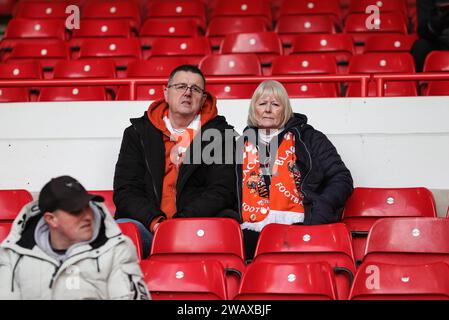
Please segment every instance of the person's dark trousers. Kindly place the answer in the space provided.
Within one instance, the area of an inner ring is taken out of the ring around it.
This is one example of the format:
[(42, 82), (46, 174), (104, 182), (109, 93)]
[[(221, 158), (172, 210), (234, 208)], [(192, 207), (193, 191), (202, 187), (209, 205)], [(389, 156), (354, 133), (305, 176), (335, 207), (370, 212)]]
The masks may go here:
[(418, 39), (414, 44), (411, 50), (411, 52), (414, 58), (416, 68), (416, 72), (422, 72), (427, 55), (432, 51), (439, 50), (449, 50), (449, 46), (436, 41), (432, 41), (425, 39)]
[(255, 252), (257, 245), (260, 233), (260, 232), (253, 231), (251, 230), (243, 229), (243, 236), (245, 248), (246, 261), (250, 262), (254, 257)]
[(126, 218), (122, 218), (115, 221), (118, 223), (130, 222), (136, 225), (139, 231), (141, 237), (142, 253), (142, 259), (146, 259), (150, 254), (153, 237), (153, 234), (140, 222), (136, 220)]

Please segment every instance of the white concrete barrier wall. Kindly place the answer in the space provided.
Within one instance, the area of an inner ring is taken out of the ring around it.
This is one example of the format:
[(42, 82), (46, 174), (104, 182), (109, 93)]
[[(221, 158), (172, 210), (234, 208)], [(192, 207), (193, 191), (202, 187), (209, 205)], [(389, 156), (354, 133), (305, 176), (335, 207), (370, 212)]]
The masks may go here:
[[(422, 186), (432, 189), (449, 189), (449, 97), (415, 97), (411, 98), (384, 98), (292, 99), (293, 111), (304, 113), (309, 117), (309, 123), (326, 134), (335, 145), (353, 175), (356, 186), (387, 187), (401, 187)], [(150, 102), (115, 102), (39, 103), (22, 103), (0, 104), (0, 189), (24, 188), (36, 193), (49, 178), (64, 174), (70, 174), (77, 178), (89, 189), (112, 189), (114, 169), (124, 129), (129, 125), (129, 118), (142, 116)], [(219, 100), (218, 109), (239, 132), (245, 127), (249, 100)]]

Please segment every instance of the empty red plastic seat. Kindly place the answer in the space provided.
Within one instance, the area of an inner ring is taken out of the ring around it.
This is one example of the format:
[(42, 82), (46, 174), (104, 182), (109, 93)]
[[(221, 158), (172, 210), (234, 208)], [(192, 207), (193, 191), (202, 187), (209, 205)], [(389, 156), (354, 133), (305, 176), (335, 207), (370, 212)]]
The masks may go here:
[(283, 1), (283, 2), (280, 8), (280, 16), (293, 15), (333, 15), (335, 18), (340, 19), (341, 15), (340, 3), (339, 0), (332, 0), (324, 1), (311, 0), (307, 1)]
[(23, 206), (27, 204), (33, 200), (33, 198), (30, 192), (26, 190), (22, 189), (13, 189), (9, 190), (0, 190), (0, 221), (13, 221), (17, 215), (23, 207)]
[(400, 264), (375, 263), (364, 263), (357, 272), (351, 293), (350, 300), (449, 300), (449, 266), (445, 263), (424, 264), (412, 266)]
[(72, 30), (72, 37), (70, 40), (70, 48), (76, 48), (80, 46), (84, 39), (93, 38), (129, 38), (133, 34), (128, 21), (125, 19), (83, 19), (80, 23), (80, 28)]
[(394, 217), (436, 217), (436, 209), (432, 193), (427, 188), (366, 188), (356, 187), (347, 202), (343, 214), (343, 221), (352, 233), (354, 253), (356, 260), (361, 260), (365, 248), (366, 238), (370, 229), (374, 222), (381, 218)]
[(369, 14), (358, 13), (350, 14), (346, 19), (344, 30), (344, 32), (351, 35), (357, 45), (364, 45), (369, 37), (376, 34), (407, 34), (407, 27), (405, 19), (401, 13), (387, 12), (380, 15), (379, 19), (370, 18)]
[(447, 231), (449, 228), (449, 220), (445, 218), (415, 217), (407, 218), (389, 218), (380, 219), (374, 223), (370, 230), (368, 237), (363, 260), (364, 263), (379, 263), (400, 264), (417, 265), (426, 263), (443, 262), (449, 263), (449, 234)]
[(13, 39), (20, 39), (24, 40), (41, 38), (54, 39), (59, 39), (63, 40), (66, 39), (65, 26), (64, 21), (60, 20), (31, 19), (15, 18), (9, 21), (8, 25), (5, 32), (5, 36), (3, 40), (7, 38), (10, 42)]
[(74, 2), (58, 1), (19, 1), (15, 13), (15, 18), (38, 19), (62, 19), (64, 20), (70, 15), (66, 13), (66, 8)]
[(406, 18), (408, 13), (407, 4), (405, 0), (351, 0), (350, 5), (348, 11), (350, 13), (366, 13), (367, 7), (371, 6), (375, 6), (378, 8), (381, 15), (387, 12), (395, 12), (403, 14)]
[(252, 0), (229, 0), (227, 1), (220, 1), (212, 12), (211, 14), (211, 18), (227, 16), (228, 17), (246, 17), (250, 16), (257, 17), (262, 17), (265, 21), (267, 27), (271, 29), (272, 25), (272, 14), (270, 5), (268, 1)]
[(100, 101), (107, 100), (105, 89), (101, 86), (68, 86), (64, 87), (44, 87), (40, 89), (40, 93), (37, 101)]
[(236, 53), (253, 53), (257, 54), (263, 66), (264, 65), (270, 65), (274, 58), (282, 54), (282, 45), (278, 35), (274, 32), (259, 32), (257, 33), (251, 33), (229, 34), (223, 40), (220, 52), (221, 54)]
[(151, 52), (151, 57), (165, 57), (169, 56), (178, 57), (182, 57), (186, 59), (188, 63), (197, 65), (203, 57), (211, 53), (211, 49), (210, 44), (207, 38), (203, 37), (194, 37), (190, 38), (177, 38), (159, 39), (154, 41), (153, 46)]
[[(173, 70), (177, 67), (188, 62), (184, 57), (154, 57), (147, 60), (135, 60), (128, 65), (127, 74), (127, 78), (151, 78), (158, 77), (166, 79)], [(138, 85), (136, 89), (136, 100), (156, 100), (164, 97), (163, 92), (163, 84), (158, 85), (152, 84), (150, 85)], [(129, 100), (129, 87), (121, 86), (118, 92), (117, 100)]]
[(241, 286), (235, 300), (337, 300), (337, 295), (332, 270), (328, 263), (324, 262), (312, 263), (270, 262), (255, 261), (248, 265), (247, 269), (243, 277)]
[(225, 281), (223, 267), (219, 261), (209, 260), (185, 261), (156, 260), (151, 258), (141, 262), (141, 266), (145, 281), (150, 292), (152, 299), (157, 300), (227, 300)]
[[(449, 55), (447, 51), (432, 51), (426, 58), (424, 65), (424, 72), (449, 72)], [(428, 81), (422, 91), (424, 95), (438, 96), (441, 95), (449, 95), (449, 81)]]
[(266, 21), (261, 17), (244, 16), (232, 17), (225, 16), (221, 17), (221, 16), (212, 19), (209, 23), (207, 28), (206, 35), (210, 41), (213, 48), (219, 49), (222, 41), (227, 34), (240, 33), (262, 32), (267, 31)]
[(151, 49), (153, 43), (156, 39), (165, 38), (186, 38), (195, 37), (199, 36), (199, 30), (196, 21), (192, 19), (177, 19), (168, 18), (164, 19), (147, 19), (144, 23), (140, 31), (140, 39), (142, 46), (146, 49)]
[(135, 2), (131, 1), (109, 0), (98, 1), (96, 0), (90, 0), (85, 3), (82, 9), (81, 14), (82, 19), (125, 19), (129, 21), (130, 25), (133, 29), (138, 30), (141, 22), (141, 15), (139, 7)]
[(364, 48), (364, 52), (410, 52), (413, 45), (417, 38), (416, 34), (411, 35), (395, 34), (388, 34), (382, 35), (374, 35), (367, 39)]
[(275, 31), (277, 32), (284, 46), (291, 46), (294, 39), (298, 34), (309, 33), (335, 33), (336, 30), (331, 17), (324, 15), (313, 15), (307, 16), (284, 16), (280, 17), (276, 25)]
[[(349, 69), (350, 74), (382, 73), (413, 74), (415, 71), (415, 67), (413, 59), (410, 53), (400, 52), (396, 53), (389, 52), (385, 53), (368, 53), (360, 55), (356, 55), (351, 58)], [(417, 92), (416, 83), (413, 81), (404, 82), (396, 81), (391, 81), (384, 84), (384, 96), (416, 96)], [(360, 83), (352, 83), (348, 85), (347, 96), (351, 97), (360, 96)], [(371, 81), (368, 94), (370, 96), (376, 96), (376, 90), (375, 83)]]
[[(302, 75), (333, 74), (337, 73), (336, 63), (334, 57), (316, 54), (303, 54), (299, 55), (280, 56), (273, 60), (272, 67), (272, 75), (290, 75), (295, 74)], [(335, 83), (327, 82), (317, 82), (303, 83), (305, 82), (293, 83), (289, 82), (283, 84), (287, 91), (290, 97), (338, 97), (338, 91)]]
[[(0, 63), (0, 79), (6, 79), (10, 80), (17, 79), (29, 80), (42, 78), (41, 65), (36, 61), (16, 61), (12, 60), (12, 61), (5, 63)], [(0, 89), (0, 102), (26, 102), (30, 100), (29, 88), (25, 87), (5, 87)]]
[(128, 63), (136, 59), (140, 59), (141, 57), (140, 43), (138, 39), (134, 38), (104, 38), (99, 39), (87, 39), (82, 42), (80, 46), (79, 59), (92, 58), (98, 59), (98, 58), (111, 60), (115, 63), (117, 70), (123, 70), (127, 68)]
[(349, 61), (354, 53), (354, 46), (351, 36), (344, 34), (304, 34), (296, 36), (293, 41), (292, 49), (290, 54), (318, 53), (323, 55), (327, 55), (335, 58), (336, 62), (339, 66), (339, 72), (344, 73), (347, 69), (346, 67), (349, 63)]
[(141, 238), (140, 233), (138, 228), (134, 223), (130, 222), (119, 222), (118, 224), (123, 234), (130, 238), (132, 241), (136, 249), (137, 255), (140, 262), (142, 258), (142, 249)]
[(332, 224), (313, 226), (290, 226), (278, 224), (273, 224), (267, 225), (262, 231), (258, 243), (255, 254), (254, 262), (291, 263), (308, 263), (326, 261), (330, 266), (335, 276), (339, 299), (347, 299), (355, 271), (355, 265), (349, 231), (343, 223)]
[(227, 296), (231, 299), (236, 294), (241, 278), (241, 276), (245, 269), (245, 260), (242, 235), (239, 224), (235, 220), (227, 218), (187, 218), (183, 219), (179, 218), (165, 221), (160, 224), (156, 231), (153, 239), (150, 258), (153, 259), (168, 261), (190, 261), (207, 260), (211, 259), (220, 261), (224, 266), (226, 273)]
[(61, 61), (56, 64), (54, 70), (54, 78), (115, 78), (115, 66), (112, 61), (97, 59), (83, 59), (81, 60), (77, 60)]
[(182, 19), (194, 19), (199, 27), (205, 31), (206, 25), (206, 10), (204, 4), (200, 1), (173, 0), (171, 1), (159, 1), (147, 4), (146, 17), (149, 18), (159, 18), (163, 19), (167, 18)]
[(69, 52), (65, 42), (61, 40), (50, 40), (45, 42), (27, 43), (18, 43), (14, 48), (10, 56), (8, 56), (7, 61), (16, 60), (27, 61), (34, 60), (38, 60), (44, 69), (52, 69), (57, 62), (61, 60), (67, 60), (69, 57)]
[[(256, 54), (223, 54), (221, 55), (208, 55), (200, 62), (199, 67), (206, 76), (260, 76), (262, 72), (260, 63)], [(215, 96), (222, 99), (233, 99), (250, 98), (257, 87), (258, 83), (241, 84), (226, 80), (224, 83), (208, 83), (206, 89)]]

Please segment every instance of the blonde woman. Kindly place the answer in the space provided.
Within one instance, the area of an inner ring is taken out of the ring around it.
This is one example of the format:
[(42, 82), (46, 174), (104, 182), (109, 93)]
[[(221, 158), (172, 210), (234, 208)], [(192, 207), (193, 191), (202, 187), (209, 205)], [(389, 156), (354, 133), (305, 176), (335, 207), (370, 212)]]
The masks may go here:
[(336, 149), (324, 134), (307, 124), (307, 118), (304, 114), (293, 113), (287, 92), (281, 83), (270, 79), (261, 83), (255, 91), (251, 100), (248, 117), (248, 125), (238, 143), (237, 148), (239, 163), (237, 167), (238, 191), (240, 211), (243, 221), (241, 225), (245, 241), (247, 258), (252, 260), (259, 235), (264, 226), (271, 223), (312, 225), (336, 222), (343, 207), (353, 188), (353, 182), (350, 171), (346, 167)]

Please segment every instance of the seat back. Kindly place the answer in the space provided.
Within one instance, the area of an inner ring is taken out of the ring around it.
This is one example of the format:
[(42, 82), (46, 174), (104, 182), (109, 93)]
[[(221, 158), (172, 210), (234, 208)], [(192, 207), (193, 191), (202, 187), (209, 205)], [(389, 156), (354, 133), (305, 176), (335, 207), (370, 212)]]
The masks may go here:
[(104, 87), (82, 86), (77, 87), (73, 86), (68, 86), (64, 87), (45, 87), (41, 88), (39, 94), (38, 101), (102, 101), (107, 100), (106, 92)]
[(95, 195), (99, 195), (103, 197), (104, 199), (104, 204), (107, 208), (108, 209), (110, 214), (114, 217), (115, 216), (116, 208), (115, 204), (113, 201), (113, 190), (91, 190), (87, 192)]
[(176, 38), (158, 39), (154, 41), (151, 53), (151, 57), (181, 57), (187, 60), (191, 64), (198, 65), (201, 59), (205, 56), (211, 53), (211, 49), (210, 44), (207, 38), (203, 37), (193, 37), (191, 38)]
[(429, 263), (439, 261), (449, 262), (449, 220), (444, 218), (411, 217), (409, 218), (400, 218), (380, 219), (376, 221), (370, 230), (368, 237), (363, 261), (368, 262), (375, 261), (387, 263), (397, 263), (412, 264)]
[(43, 38), (52, 39), (50, 38), (63, 40), (66, 38), (64, 21), (60, 20), (31, 19), (30, 19), (15, 18), (10, 20), (5, 31), (5, 35), (3, 40), (8, 39), (37, 39)]
[(449, 300), (449, 266), (445, 263), (440, 262), (432, 264), (424, 264), (412, 266), (400, 264), (389, 264), (373, 262), (374, 263), (365, 263), (358, 269), (350, 295), (350, 300), (365, 300), (363, 299), (375, 300)]
[(68, 15), (66, 12), (66, 8), (70, 5), (69, 2), (63, 1), (19, 1), (15, 13), (15, 18), (36, 19), (61, 19), (65, 20)]
[(132, 28), (136, 30), (139, 28), (141, 21), (141, 17), (140, 10), (138, 6), (135, 2), (131, 1), (127, 1), (105, 0), (101, 1), (91, 0), (86, 2), (82, 9), (81, 16), (82, 19), (127, 19)]
[(63, 79), (72, 78), (115, 78), (115, 66), (113, 62), (108, 60), (88, 59), (84, 59), (80, 60), (61, 61), (56, 64), (54, 69), (53, 76), (55, 78)]
[(332, 271), (329, 265), (325, 262), (314, 263), (262, 262), (255, 261), (248, 266), (243, 277), (239, 292), (234, 300), (294, 300), (335, 300), (337, 296)]
[(292, 226), (277, 224), (269, 224), (262, 230), (255, 253), (254, 261), (293, 263), (308, 263), (325, 261), (329, 264), (335, 277), (339, 299), (347, 299), (355, 271), (355, 265), (354, 261), (350, 235), (346, 227), (343, 223), (337, 223), (333, 224), (312, 226)]
[(129, 237), (132, 241), (135, 246), (137, 254), (139, 261), (141, 261), (142, 257), (142, 245), (140, 233), (138, 228), (134, 223), (130, 222), (119, 222), (118, 224), (123, 234)]
[(0, 220), (0, 243), (2, 243), (6, 238), (9, 234), (12, 226), (12, 223), (10, 222), (1, 222)]
[(373, 35), (369, 38), (367, 40), (365, 44), (364, 51), (365, 53), (372, 52), (410, 52), (413, 45), (417, 38), (416, 34), (412, 35), (396, 34), (387, 34), (383, 35), (379, 34), (380, 35)]
[(141, 267), (149, 290), (153, 300), (226, 300), (226, 289), (223, 269), (223, 265), (218, 261), (209, 260), (185, 261), (163, 261), (155, 260), (151, 259), (141, 262)]
[(222, 1), (218, 2), (211, 14), (211, 18), (222, 17), (262, 17), (265, 21), (268, 28), (271, 29), (272, 23), (272, 14), (270, 5), (268, 1), (250, 0), (232, 0), (230, 1)]
[(245, 267), (244, 263), (245, 259), (242, 233), (239, 225), (235, 220), (227, 218), (179, 218), (166, 221), (160, 224), (156, 231), (153, 239), (150, 257), (154, 259), (184, 261), (204, 260), (204, 259), (221, 261), (226, 269), (226, 282), (228, 295), (231, 299), (236, 293), (241, 279), (241, 275), (244, 271)]
[(30, 192), (26, 190), (22, 189), (12, 189), (10, 190), (0, 190), (0, 221), (13, 221), (17, 215), (23, 207), (23, 206), (27, 204), (33, 200), (33, 198)]
[(436, 217), (436, 209), (432, 193), (427, 188), (366, 188), (356, 187), (346, 203), (343, 215), (343, 221), (351, 232), (353, 239), (354, 256), (356, 260), (361, 260), (363, 256), (368, 232), (375, 221), (381, 218), (392, 217), (409, 217), (413, 216), (420, 217)]
[(204, 3), (200, 1), (175, 0), (173, 1), (163, 1), (149, 2), (147, 5), (147, 12), (146, 14), (147, 18), (153, 18), (164, 19), (168, 18), (173, 19), (195, 19), (197, 26), (204, 30), (206, 26), (206, 11)]

